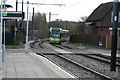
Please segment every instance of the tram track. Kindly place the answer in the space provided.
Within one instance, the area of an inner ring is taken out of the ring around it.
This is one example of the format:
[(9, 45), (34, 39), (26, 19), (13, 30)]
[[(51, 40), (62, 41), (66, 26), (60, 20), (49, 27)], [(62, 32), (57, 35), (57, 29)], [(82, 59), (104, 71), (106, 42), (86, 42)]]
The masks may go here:
[[(101, 57), (102, 58), (109, 59), (110, 61), (111, 57), (110, 56), (100, 55), (90, 55), (92, 56)], [(116, 61), (118, 61), (119, 64), (120, 62), (120, 58), (118, 57), (117, 56)]]
[(72, 49), (72, 48), (61, 44), (59, 45), (57, 44), (53, 44), (51, 45), (61, 49)]
[[(106, 63), (110, 64), (110, 57), (108, 56), (106, 56), (98, 54), (89, 54), (75, 53), (71, 53), (71, 55), (81, 55), (85, 57), (86, 57), (100, 61)], [(52, 46), (62, 49), (64, 49), (64, 47), (69, 49), (72, 49), (67, 46), (62, 47), (64, 46), (61, 45), (51, 44), (54, 45)], [(116, 66), (120, 66), (120, 59), (118, 58), (116, 59), (117, 63)], [(41, 44), (44, 42), (40, 43), (39, 42), (39, 47), (43, 49), (46, 47)], [(36, 42), (35, 41), (32, 45), (32, 48), (34, 46)], [(59, 53), (62, 55), (65, 55), (61, 53)], [(47, 54), (47, 53), (46, 52), (46, 54)]]
[[(81, 55), (85, 57), (89, 58), (103, 62), (108, 64), (112, 63), (110, 61), (110, 57), (98, 54), (89, 55), (89, 54), (75, 53), (70, 54), (73, 55)], [(55, 45), (51, 44), (54, 46), (61, 49), (64, 49), (64, 47), (69, 49), (73, 49), (68, 47), (68, 46), (59, 45), (53, 44)], [(115, 60), (117, 61), (116, 66), (119, 66), (120, 68), (120, 59), (118, 58)], [(63, 53), (62, 55), (64, 55)]]
[(74, 49), (70, 47), (62, 44), (59, 44), (62, 46), (69, 49)]
[[(93, 59), (101, 62), (102, 64), (102, 62), (105, 63), (109, 64), (110, 65), (111, 64), (110, 60), (111, 59), (104, 56), (93, 54), (95, 55), (91, 55), (87, 54), (89, 55), (85, 54), (81, 54), (75, 53), (75, 55), (79, 55), (83, 56), (87, 58)], [(118, 58), (116, 61), (116, 66), (120, 67), (120, 62)]]
[[(107, 75), (106, 77), (104, 73), (103, 75), (102, 73), (92, 69), (81, 64), (76, 61), (71, 59), (71, 58), (64, 56), (65, 55), (70, 55), (83, 56), (87, 58), (91, 58), (92, 59), (97, 60), (96, 58), (98, 58), (98, 60), (99, 62), (100, 60), (102, 64), (102, 62), (109, 64), (108, 62), (105, 62), (101, 60), (97, 57), (96, 57), (95, 59), (92, 55), (80, 54), (76, 53), (72, 54), (68, 54), (58, 53), (50, 53), (52, 54), (41, 53), (37, 52), (36, 54), (40, 55), (44, 57), (45, 57), (50, 60), (54, 63), (60, 66), (65, 67), (61, 65), (68, 64), (68, 63), (71, 64), (73, 66), (80, 66), (78, 67), (82, 66), (83, 68), (83, 66), (88, 69), (88, 70), (88, 72), (90, 69), (90, 72), (89, 72), (88, 73), (90, 73), (91, 73), (92, 70), (93, 72), (93, 73), (98, 75), (102, 77), (102, 76), (107, 79), (104, 80), (111, 80), (111, 78)], [(80, 75), (79, 71), (77, 74), (74, 74), (80, 78)], [(75, 71), (72, 72), (73, 74), (77, 72), (78, 71), (74, 72)], [(44, 49), (45, 47), (46, 46), (41, 47)], [(85, 71), (86, 73), (87, 71), (84, 70), (83, 73)], [(86, 77), (84, 76), (86, 78), (90, 78), (90, 77)], [(59, 60), (59, 61), (57, 62), (54, 61), (58, 61), (56, 60)], [(61, 63), (59, 65), (59, 62), (60, 61)], [(69, 68), (68, 71), (70, 71), (71, 72)], [(75, 70), (78, 69), (77, 67)], [(85, 74), (86, 76), (89, 76), (87, 75), (86, 75), (87, 73), (86, 74)], [(118, 67), (120, 66), (118, 65), (117, 65)], [(38, 47), (41, 48), (40, 46)], [(62, 61), (63, 59), (63, 62), (62, 63)], [(64, 63), (65, 64), (61, 64), (63, 63)], [(40, 45), (42, 44), (38, 44)], [(99, 80), (98, 78), (97, 80)], [(100, 80), (102, 80), (101, 78)], [(79, 74), (79, 75), (77, 75), (78, 74)]]
[[(39, 55), (41, 55), (45, 57), (53, 62), (54, 61), (54, 63), (55, 63), (60, 66), (63, 65), (64, 65), (65, 62), (67, 66), (68, 65), (72, 67), (71, 68), (73, 67), (78, 70), (83, 71), (81, 72), (79, 74), (81, 73), (81, 75), (78, 75), (78, 73), (77, 74), (73, 73), (71, 74), (75, 74), (73, 75), (78, 76), (78, 78), (83, 78), (84, 75), (84, 78), (88, 79), (87, 78), (91, 79), (89, 78), (94, 79), (100, 80), (98, 79), (103, 80), (103, 79), (106, 80), (111, 80), (110, 77), (104, 75), (100, 73), (85, 66), (81, 64), (80, 64), (77, 62), (68, 58), (63, 56), (56, 53), (52, 53), (55, 55), (45, 55), (41, 53), (36, 53)], [(57, 60), (55, 58), (60, 59), (58, 60), (62, 62), (59, 64), (55, 62)], [(70, 67), (61, 66), (68, 70), (70, 71)], [(48, 56), (50, 56), (54, 57), (54, 60), (53, 59), (51, 60), (52, 59)], [(82, 75), (82, 77), (80, 76)]]

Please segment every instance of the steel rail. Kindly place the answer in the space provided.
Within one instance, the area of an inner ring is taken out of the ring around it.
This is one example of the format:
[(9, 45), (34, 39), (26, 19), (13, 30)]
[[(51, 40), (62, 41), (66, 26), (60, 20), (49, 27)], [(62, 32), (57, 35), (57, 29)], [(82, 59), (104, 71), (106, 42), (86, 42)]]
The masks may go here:
[[(110, 77), (100, 73), (87, 67), (82, 65), (77, 62), (75, 62), (75, 61), (70, 59), (58, 54), (54, 53), (53, 52), (54, 55), (67, 61), (78, 66), (82, 68), (95, 74), (96, 75), (97, 75), (105, 79), (110, 80), (112, 79)], [(50, 59), (45, 56), (45, 54), (37, 52), (36, 54), (40, 55), (50, 60)], [(34, 47), (35, 47), (35, 46), (34, 45)]]
[[(105, 63), (110, 64), (111, 62), (104, 60), (102, 60), (102, 59), (91, 56), (84, 54), (75, 54), (77, 55), (81, 55), (92, 59), (100, 61)], [(120, 64), (117, 63), (116, 66), (120, 67)], [(107, 59), (106, 57), (105, 59)]]
[(109, 77), (105, 75), (95, 71), (89, 68), (78, 63), (74, 61), (63, 56), (59, 55), (55, 53), (54, 54), (59, 57), (72, 63), (85, 69), (93, 73), (105, 78), (106, 79), (111, 80), (110, 77)]
[[(109, 59), (112, 57), (103, 55), (99, 54), (101, 55), (94, 55), (97, 56), (104, 58)], [(118, 57), (115, 59), (119, 62), (120, 62), (120, 58)]]
[(68, 48), (66, 49), (71, 49), (73, 48), (63, 45), (59, 44), (61, 45), (55, 44), (53, 44), (51, 45), (57, 47), (61, 49)]

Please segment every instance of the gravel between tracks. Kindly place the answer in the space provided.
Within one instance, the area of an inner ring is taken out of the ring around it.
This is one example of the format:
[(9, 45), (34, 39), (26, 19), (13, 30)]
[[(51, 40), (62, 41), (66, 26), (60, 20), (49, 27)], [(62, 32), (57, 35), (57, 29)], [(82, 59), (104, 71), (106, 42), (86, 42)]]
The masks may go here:
[[(112, 80), (120, 80), (120, 67), (118, 68), (117, 66), (116, 72), (112, 71), (110, 71), (110, 65), (106, 64), (107, 63), (102, 63), (98, 61), (90, 59), (87, 58), (79, 55), (63, 55), (65, 56), (76, 61), (77, 62), (87, 67), (99, 72), (112, 78)], [(52, 55), (47, 55), (48, 59), (49, 58), (55, 63), (60, 66), (64, 67), (65, 68), (69, 68), (67, 70), (71, 72), (72, 73), (74, 73), (77, 77), (84, 78), (92, 78), (94, 77), (89, 74), (91, 73), (86, 73), (89, 75), (83, 75), (83, 73), (84, 71), (79, 70), (72, 66), (72, 64), (70, 67), (69, 63), (65, 62), (63, 62), (58, 58), (56, 58)]]
[[(78, 55), (64, 55), (64, 56), (69, 58), (85, 66), (94, 70), (110, 77), (111, 77), (112, 80), (120, 80), (120, 66), (118, 69), (118, 66), (116, 72), (111, 72), (110, 69), (110, 65), (108, 65), (104, 63), (102, 63), (98, 61), (89, 59), (85, 57)], [(74, 68), (71, 64), (70, 66), (69, 63), (61, 60), (62, 59), (57, 58), (53, 55), (47, 55), (47, 57), (51, 59), (55, 63), (60, 66), (61, 66), (66, 69), (72, 73), (74, 73), (74, 75), (78, 77), (87, 79), (94, 78), (93, 75), (92, 75), (88, 72), (83, 71), (79, 70), (75, 67)]]

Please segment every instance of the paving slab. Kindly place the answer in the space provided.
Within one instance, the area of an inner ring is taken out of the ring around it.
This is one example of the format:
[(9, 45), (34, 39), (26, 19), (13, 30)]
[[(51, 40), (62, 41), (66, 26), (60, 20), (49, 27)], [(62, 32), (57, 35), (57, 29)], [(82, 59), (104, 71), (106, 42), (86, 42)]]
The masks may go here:
[(0, 80), (1, 80), (2, 76), (2, 71), (0, 67)]
[(63, 70), (48, 60), (31, 52), (29, 53), (25, 53), (25, 51), (21, 49), (20, 51), (19, 49), (17, 50), (11, 49), (13, 50), (7, 50), (5, 56), (5, 61), (2, 66), (3, 66), (2, 71), (2, 78), (15, 78), (13, 79), (18, 78), (75, 78), (75, 77)]

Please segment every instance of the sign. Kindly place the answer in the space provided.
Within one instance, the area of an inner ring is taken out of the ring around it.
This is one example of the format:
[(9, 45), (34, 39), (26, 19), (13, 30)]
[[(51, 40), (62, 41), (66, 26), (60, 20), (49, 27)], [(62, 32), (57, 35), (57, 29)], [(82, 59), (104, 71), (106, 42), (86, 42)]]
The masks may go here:
[(20, 11), (7, 11), (7, 15), (2, 17), (4, 18), (2, 19), (24, 19), (24, 17), (25, 13)]
[(7, 16), (7, 9), (5, 9), (7, 8), (3, 9), (3, 13), (2, 14), (3, 16)]

